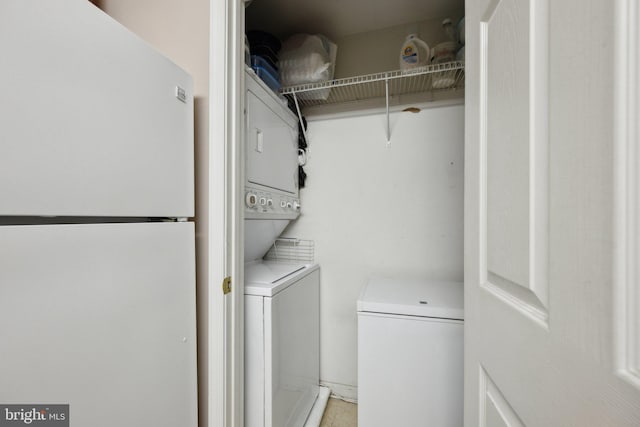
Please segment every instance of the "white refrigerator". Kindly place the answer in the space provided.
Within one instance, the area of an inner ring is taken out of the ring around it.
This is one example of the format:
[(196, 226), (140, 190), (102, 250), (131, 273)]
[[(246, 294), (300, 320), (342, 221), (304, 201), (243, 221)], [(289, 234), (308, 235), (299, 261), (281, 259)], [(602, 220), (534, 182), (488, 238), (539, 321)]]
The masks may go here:
[(0, 4), (0, 300), (0, 404), (38, 405), (68, 404), (71, 426), (178, 426), (197, 426), (195, 275), (193, 147), (193, 97), (191, 77), (86, 0), (3, 0)]

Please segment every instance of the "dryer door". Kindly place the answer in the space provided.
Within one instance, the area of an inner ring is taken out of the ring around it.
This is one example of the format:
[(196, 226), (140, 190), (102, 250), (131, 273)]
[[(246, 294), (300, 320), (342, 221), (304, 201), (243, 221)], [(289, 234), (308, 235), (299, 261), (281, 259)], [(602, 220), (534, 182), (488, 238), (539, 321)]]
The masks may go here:
[(283, 191), (293, 194), (297, 193), (298, 184), (297, 141), (297, 129), (294, 123), (286, 122), (252, 92), (248, 90), (247, 95), (247, 178), (250, 183), (256, 184)]

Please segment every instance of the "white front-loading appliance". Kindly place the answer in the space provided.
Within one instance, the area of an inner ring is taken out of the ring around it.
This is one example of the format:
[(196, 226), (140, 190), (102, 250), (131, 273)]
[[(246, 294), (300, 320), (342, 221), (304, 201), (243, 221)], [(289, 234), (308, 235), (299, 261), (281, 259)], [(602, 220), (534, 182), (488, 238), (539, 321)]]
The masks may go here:
[(247, 89), (246, 105), (247, 113), (247, 184), (262, 186), (297, 198), (298, 192), (298, 145), (298, 122), (296, 117), (288, 108), (286, 102), (275, 96), (253, 72), (247, 71), (246, 85)]
[(298, 119), (288, 108), (285, 101), (281, 100), (250, 68), (246, 68), (245, 74), (246, 90), (246, 116), (245, 149), (246, 153), (245, 172), (245, 261), (255, 261), (262, 257), (288, 224), (299, 216), (300, 206), (298, 183)]

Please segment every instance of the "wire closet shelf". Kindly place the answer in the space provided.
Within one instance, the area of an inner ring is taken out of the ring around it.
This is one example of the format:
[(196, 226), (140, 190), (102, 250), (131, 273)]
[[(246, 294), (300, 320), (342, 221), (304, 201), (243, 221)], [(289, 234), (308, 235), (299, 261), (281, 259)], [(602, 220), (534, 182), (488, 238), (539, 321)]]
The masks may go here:
[[(390, 98), (408, 94), (431, 93), (456, 90), (464, 88), (464, 62), (459, 61), (435, 64), (404, 71), (399, 70), (340, 79), (317, 83), (310, 83), (280, 88), (280, 93), (294, 103), (300, 121), (302, 121), (302, 108), (323, 105), (350, 103), (378, 98), (384, 98), (386, 102), (387, 142), (391, 140), (391, 129), (389, 119), (389, 110)], [(306, 129), (302, 129), (307, 139)]]
[(318, 105), (334, 104), (415, 93), (432, 92), (462, 88), (464, 84), (464, 62), (456, 61), (447, 63), (435, 64), (404, 71), (399, 70), (340, 79), (317, 83), (311, 83), (285, 87), (280, 90), (282, 94), (299, 103), (300, 108)]

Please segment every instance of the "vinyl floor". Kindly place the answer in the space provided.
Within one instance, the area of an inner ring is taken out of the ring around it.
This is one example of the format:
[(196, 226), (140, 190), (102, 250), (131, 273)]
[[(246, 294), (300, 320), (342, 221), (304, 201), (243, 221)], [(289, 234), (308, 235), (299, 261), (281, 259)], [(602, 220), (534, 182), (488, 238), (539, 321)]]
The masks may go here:
[(357, 427), (357, 404), (351, 403), (335, 398), (330, 398), (325, 409), (321, 422), (320, 427)]

